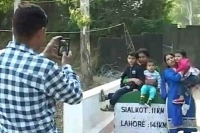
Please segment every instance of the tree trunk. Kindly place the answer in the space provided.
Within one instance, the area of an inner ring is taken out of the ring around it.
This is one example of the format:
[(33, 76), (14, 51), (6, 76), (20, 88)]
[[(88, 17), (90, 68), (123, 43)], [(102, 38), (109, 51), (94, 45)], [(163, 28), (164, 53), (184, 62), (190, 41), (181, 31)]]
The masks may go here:
[(191, 25), (193, 24), (193, 10), (192, 7), (193, 9), (192, 5), (192, 1), (188, 0), (186, 2), (187, 14), (188, 24)]
[[(87, 88), (93, 83), (93, 77), (91, 68), (90, 55), (90, 36), (89, 38), (90, 33), (89, 32), (84, 32), (84, 29), (82, 29), (81, 36), (80, 35), (81, 44), (80, 48), (81, 62), (82, 79), (83, 85), (83, 89), (86, 90), (90, 89), (91, 88)], [(86, 31), (88, 31), (89, 28), (88, 27), (84, 27)]]
[(189, 7), (190, 11), (189, 18), (189, 25), (192, 25), (193, 24), (193, 20), (191, 19), (193, 19), (193, 15), (192, 2), (189, 0)]
[[(93, 66), (91, 66), (90, 57), (90, 32), (85, 32), (88, 31), (89, 31), (89, 26), (85, 26), (81, 28), (81, 33), (80, 37), (81, 43), (80, 49), (81, 61), (82, 80), (83, 85), (83, 89), (86, 90), (90, 89), (89, 87), (93, 82), (93, 75), (91, 67)], [(80, 7), (82, 11), (83, 14), (86, 15), (90, 16), (89, 9), (90, 11), (89, 6), (89, 0), (80, 0)]]
[[(15, 0), (14, 3), (14, 14), (16, 10), (21, 2), (21, 0)], [(13, 33), (12, 40), (15, 41), (15, 38)]]

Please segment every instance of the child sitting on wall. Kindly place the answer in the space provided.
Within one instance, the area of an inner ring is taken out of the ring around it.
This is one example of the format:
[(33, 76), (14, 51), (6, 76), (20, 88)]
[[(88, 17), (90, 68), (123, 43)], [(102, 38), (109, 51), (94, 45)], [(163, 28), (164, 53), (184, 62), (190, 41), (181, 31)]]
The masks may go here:
[[(158, 72), (155, 70), (156, 66), (155, 61), (151, 60), (148, 60), (147, 63), (147, 70), (144, 71), (144, 74), (146, 78), (146, 82), (148, 80), (155, 80), (155, 84), (156, 83), (158, 84), (155, 86), (147, 84), (146, 83), (142, 86), (141, 91), (140, 104), (144, 105), (142, 104), (148, 105), (146, 106), (150, 107), (153, 99), (155, 98), (157, 89), (156, 90), (156, 86), (158, 88), (160, 88), (161, 84), (161, 78), (159, 72)], [(149, 97), (147, 103), (145, 104), (145, 97), (147, 93), (149, 93)]]

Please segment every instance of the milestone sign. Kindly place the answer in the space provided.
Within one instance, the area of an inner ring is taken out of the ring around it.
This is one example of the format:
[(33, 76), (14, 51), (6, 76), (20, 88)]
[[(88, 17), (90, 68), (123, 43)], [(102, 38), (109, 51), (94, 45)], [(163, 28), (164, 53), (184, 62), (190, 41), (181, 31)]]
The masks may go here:
[(165, 104), (152, 104), (152, 107), (147, 107), (143, 105), (139, 105), (139, 103), (117, 103), (115, 107), (115, 118), (114, 122), (115, 124), (115, 129), (114, 133), (159, 133), (168, 133), (167, 128), (167, 120)]

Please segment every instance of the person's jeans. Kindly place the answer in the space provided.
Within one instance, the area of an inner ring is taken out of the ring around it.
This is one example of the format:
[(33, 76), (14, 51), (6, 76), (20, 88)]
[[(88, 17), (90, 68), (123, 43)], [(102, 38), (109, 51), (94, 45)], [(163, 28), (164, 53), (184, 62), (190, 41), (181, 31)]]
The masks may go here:
[(154, 86), (150, 85), (143, 85), (141, 89), (141, 95), (147, 95), (145, 94), (149, 93), (149, 99), (154, 99), (156, 95), (156, 88)]
[(113, 106), (117, 103), (121, 96), (127, 93), (132, 91), (133, 90), (128, 88), (131, 88), (126, 86), (124, 87), (123, 87), (115, 92), (116, 93), (109, 93), (108, 96), (108, 101), (110, 98), (110, 105), (114, 105)]
[(200, 83), (200, 78), (197, 76), (191, 75), (185, 79), (183, 81), (182, 80), (178, 89), (178, 94), (181, 95), (185, 95), (186, 91), (187, 93), (188, 88), (192, 87)]

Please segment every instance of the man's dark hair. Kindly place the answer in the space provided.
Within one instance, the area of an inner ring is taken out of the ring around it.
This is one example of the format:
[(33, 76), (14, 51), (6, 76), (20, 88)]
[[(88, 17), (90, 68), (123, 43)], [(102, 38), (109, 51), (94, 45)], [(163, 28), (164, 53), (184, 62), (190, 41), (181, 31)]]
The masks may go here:
[(132, 51), (128, 53), (128, 56), (136, 57), (136, 52), (135, 52)]
[(156, 65), (156, 61), (152, 59), (148, 59), (147, 61), (147, 65), (149, 63), (154, 63), (152, 64)]
[(177, 53), (182, 55), (182, 57), (187, 58), (187, 53), (183, 50), (177, 50), (176, 49), (175, 54)]
[(43, 9), (39, 6), (34, 4), (26, 3), (21, 3), (16, 10), (13, 17), (13, 30), (16, 40), (23, 39), (29, 39), (40, 29), (47, 26), (48, 20), (46, 15)]
[(147, 56), (145, 57), (150, 57), (150, 54), (148, 50), (144, 48), (140, 48), (137, 52), (136, 55), (138, 59), (139, 57), (140, 52), (141, 53), (145, 55)]

